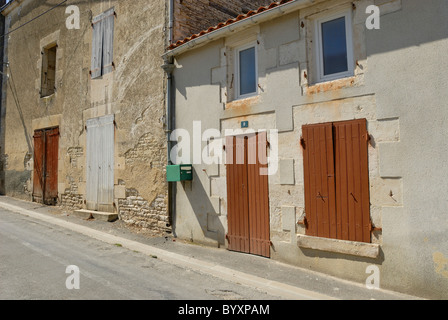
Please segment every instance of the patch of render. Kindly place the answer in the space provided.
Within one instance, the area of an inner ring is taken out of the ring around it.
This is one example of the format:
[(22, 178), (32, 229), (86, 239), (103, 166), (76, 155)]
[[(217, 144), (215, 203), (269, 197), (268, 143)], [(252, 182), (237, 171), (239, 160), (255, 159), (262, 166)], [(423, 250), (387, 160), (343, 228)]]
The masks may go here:
[(170, 234), (172, 231), (168, 213), (167, 212), (167, 207), (168, 195), (164, 194), (158, 195), (154, 201), (150, 202), (140, 196), (137, 190), (133, 189), (126, 189), (126, 199), (119, 199), (118, 202), (120, 219), (129, 225), (141, 228), (143, 230), (148, 230), (155, 234), (163, 235)]

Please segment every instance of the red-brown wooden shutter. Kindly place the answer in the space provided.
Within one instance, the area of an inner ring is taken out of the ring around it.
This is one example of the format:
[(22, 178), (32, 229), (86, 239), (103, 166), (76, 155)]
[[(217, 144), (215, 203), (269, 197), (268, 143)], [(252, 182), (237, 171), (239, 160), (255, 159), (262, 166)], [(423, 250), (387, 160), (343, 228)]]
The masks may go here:
[(334, 123), (335, 133), (335, 158), (336, 180), (337, 226), (339, 239), (362, 242), (371, 242), (370, 196), (369, 187), (368, 156), (368, 142), (367, 121), (365, 119), (361, 120)]
[(227, 206), (228, 230), (227, 237), (229, 250), (253, 254), (266, 257), (270, 257), (270, 233), (269, 210), (268, 178), (267, 171), (267, 134), (264, 132), (256, 135), (229, 137), (226, 140), (227, 197)]
[(302, 142), (304, 162), (305, 208), (307, 223), (307, 235), (328, 238), (371, 243), (371, 235), (370, 202), (369, 185), (368, 158), (368, 144), (367, 121), (363, 119), (350, 121), (303, 126), (302, 131)]
[(305, 194), (305, 207), (307, 220), (308, 224), (307, 235), (330, 238), (336, 238), (335, 186), (333, 148), (332, 123), (324, 124), (304, 126), (302, 134), (303, 136)]
[(227, 199), (228, 203), (228, 210), (227, 214), (228, 222), (228, 231), (227, 235), (228, 243), (228, 250), (248, 253), (250, 253), (249, 234), (249, 226), (247, 184), (246, 155), (245, 151), (246, 139), (243, 137), (227, 137), (226, 142)]
[(44, 171), (43, 173), (44, 167), (43, 168), (44, 160), (44, 136), (42, 131), (36, 131), (33, 136), (34, 140), (34, 163), (33, 186), (33, 199), (39, 202), (43, 202), (43, 189), (44, 177), (43, 179)]
[(58, 161), (59, 139), (59, 129), (57, 128), (46, 131), (46, 145), (45, 149), (46, 157), (45, 155), (46, 162), (45, 169), (46, 167), (45, 184), (45, 202), (48, 204), (56, 204), (56, 200), (58, 196)]
[(260, 132), (259, 134), (248, 137), (248, 162), (247, 166), (248, 176), (249, 215), (249, 227), (250, 249), (250, 253), (266, 257), (270, 257), (270, 234), (269, 203), (267, 165), (267, 136), (266, 132)]

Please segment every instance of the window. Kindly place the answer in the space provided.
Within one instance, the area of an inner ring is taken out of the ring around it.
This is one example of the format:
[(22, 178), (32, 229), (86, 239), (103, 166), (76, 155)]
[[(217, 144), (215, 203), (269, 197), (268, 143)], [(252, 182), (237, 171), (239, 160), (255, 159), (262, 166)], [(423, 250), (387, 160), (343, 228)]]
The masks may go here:
[(55, 89), (56, 81), (56, 61), (57, 45), (52, 45), (43, 49), (42, 54), (42, 58), (41, 81), (41, 97), (46, 97), (51, 95), (55, 93), (56, 87)]
[(92, 50), (91, 71), (92, 80), (93, 79), (100, 77), (113, 71), (113, 49), (114, 27), (114, 16), (115, 14), (114, 7), (96, 17), (92, 20), (93, 30)]
[(351, 10), (350, 10), (315, 20), (315, 35), (317, 71), (317, 81), (320, 82), (332, 80), (345, 77), (353, 76), (354, 72), (352, 36), (352, 27)]
[(236, 68), (235, 72), (236, 76), (236, 98), (244, 98), (252, 96), (257, 94), (258, 83), (257, 60), (257, 54), (256, 45), (252, 44), (236, 49)]
[(370, 201), (368, 159), (368, 142), (367, 121), (363, 119), (342, 122), (309, 125), (302, 127), (302, 137), (301, 142), (303, 150), (304, 168), (305, 204), (307, 235), (311, 236), (335, 239), (371, 243), (371, 236)]

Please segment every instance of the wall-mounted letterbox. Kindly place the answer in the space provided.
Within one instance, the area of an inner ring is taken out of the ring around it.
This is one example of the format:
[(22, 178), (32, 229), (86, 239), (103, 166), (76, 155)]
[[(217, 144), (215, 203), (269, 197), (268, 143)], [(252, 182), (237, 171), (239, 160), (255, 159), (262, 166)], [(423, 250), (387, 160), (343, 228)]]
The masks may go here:
[(168, 183), (169, 182), (190, 181), (193, 180), (193, 169), (192, 165), (170, 165), (166, 167), (167, 179)]

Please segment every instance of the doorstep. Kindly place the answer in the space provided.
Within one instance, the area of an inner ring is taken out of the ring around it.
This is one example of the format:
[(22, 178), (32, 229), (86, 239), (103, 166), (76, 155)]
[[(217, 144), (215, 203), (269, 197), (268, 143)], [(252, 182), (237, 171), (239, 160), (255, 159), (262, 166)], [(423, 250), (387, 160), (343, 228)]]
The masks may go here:
[(73, 211), (72, 215), (83, 219), (92, 219), (92, 218), (96, 220), (110, 222), (116, 221), (118, 218), (118, 214), (114, 213), (102, 212), (96, 211), (86, 210), (82, 209), (84, 210), (77, 210)]

